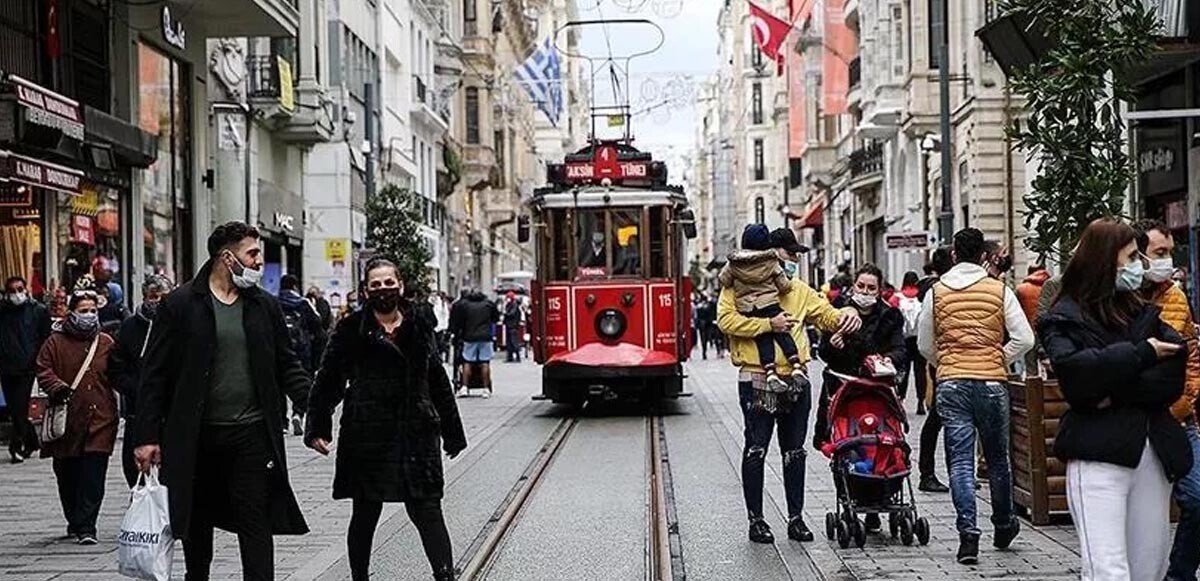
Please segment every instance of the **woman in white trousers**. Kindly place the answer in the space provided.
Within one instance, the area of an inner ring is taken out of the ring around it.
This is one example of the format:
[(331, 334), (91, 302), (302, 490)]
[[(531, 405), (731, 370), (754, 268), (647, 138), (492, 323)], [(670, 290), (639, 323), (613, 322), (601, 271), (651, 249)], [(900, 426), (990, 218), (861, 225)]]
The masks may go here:
[(1183, 339), (1160, 319), (1159, 309), (1139, 298), (1144, 264), (1136, 243), (1137, 233), (1127, 223), (1103, 218), (1089, 225), (1064, 273), (1061, 292), (1051, 310), (1038, 322), (1042, 341), (1070, 408), (1060, 424), (1054, 447), (1055, 454), (1067, 463), (1067, 498), (1080, 541), (1081, 577), (1084, 581), (1161, 581), (1166, 571), (1170, 547), (1169, 524), (1170, 482), (1188, 473), (1193, 461), (1185, 430), (1171, 415), (1168, 407), (1183, 395), (1186, 359)]

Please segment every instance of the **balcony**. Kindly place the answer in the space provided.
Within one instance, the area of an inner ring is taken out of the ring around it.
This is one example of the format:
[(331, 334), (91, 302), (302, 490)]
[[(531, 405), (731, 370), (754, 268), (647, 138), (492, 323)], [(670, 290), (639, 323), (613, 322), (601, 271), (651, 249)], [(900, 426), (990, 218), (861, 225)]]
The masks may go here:
[(430, 90), (421, 76), (413, 75), (414, 94), (411, 115), (416, 122), (421, 123), (436, 131), (445, 131), (449, 130), (448, 120), (438, 111), (439, 106), (436, 92)]
[(251, 55), (246, 57), (247, 75), (247, 95), (251, 104), (260, 118), (267, 119), (290, 116), (294, 107), (292, 86), (285, 86), (281, 79), (285, 76), (290, 77), (290, 65), (284, 60), (275, 55)]
[(248, 97), (259, 123), (276, 132), (281, 141), (304, 146), (331, 141), (334, 131), (331, 104), (324, 88), (312, 80), (304, 80), (297, 84), (293, 82), (290, 62), (275, 55), (252, 55), (246, 59), (247, 67)]
[(869, 190), (883, 182), (883, 149), (881, 144), (871, 144), (856, 150), (851, 153), (848, 160), (849, 182), (849, 188), (854, 191), (860, 192)]
[(166, 0), (165, 7), (171, 16), (178, 18), (186, 17), (189, 21), (220, 23), (211, 30), (214, 36), (227, 37), (297, 37), (300, 21), (299, 0)]

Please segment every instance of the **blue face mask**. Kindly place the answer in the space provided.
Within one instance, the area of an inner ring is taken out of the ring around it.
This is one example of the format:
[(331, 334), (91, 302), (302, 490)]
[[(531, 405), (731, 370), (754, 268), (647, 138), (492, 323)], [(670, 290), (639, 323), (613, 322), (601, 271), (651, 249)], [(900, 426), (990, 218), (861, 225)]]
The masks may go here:
[(795, 279), (798, 273), (798, 263), (791, 261), (782, 261), (782, 266), (785, 273), (789, 279)]
[(1141, 260), (1135, 260), (1130, 263), (1120, 268), (1118, 271), (1116, 283), (1116, 290), (1120, 292), (1128, 292), (1137, 290), (1141, 288), (1144, 276), (1144, 267)]

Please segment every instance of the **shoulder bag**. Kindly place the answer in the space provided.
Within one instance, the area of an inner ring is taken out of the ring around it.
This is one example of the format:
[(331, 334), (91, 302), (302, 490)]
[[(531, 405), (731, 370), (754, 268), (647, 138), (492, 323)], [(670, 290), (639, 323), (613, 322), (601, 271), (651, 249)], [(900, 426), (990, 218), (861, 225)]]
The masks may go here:
[[(47, 406), (39, 431), (39, 438), (42, 443), (52, 442), (61, 438), (65, 435), (67, 428), (67, 420), (70, 396), (60, 403)], [(90, 346), (86, 357), (69, 388), (72, 395), (91, 365), (98, 345), (99, 334), (96, 335)]]

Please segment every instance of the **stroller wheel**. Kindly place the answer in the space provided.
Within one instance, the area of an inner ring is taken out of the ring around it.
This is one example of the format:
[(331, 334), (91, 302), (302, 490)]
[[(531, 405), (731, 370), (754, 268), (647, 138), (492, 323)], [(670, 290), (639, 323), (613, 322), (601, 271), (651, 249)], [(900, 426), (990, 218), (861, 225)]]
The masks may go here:
[(897, 513), (894, 512), (889, 514), (888, 522), (889, 526), (889, 532), (892, 539), (896, 539), (899, 534), (899, 522), (900, 518)]
[(910, 516), (904, 514), (901, 518), (899, 525), (900, 531), (900, 537), (903, 544), (907, 546), (912, 546), (914, 539), (913, 523)]
[(856, 547), (863, 548), (866, 542), (866, 530), (861, 520), (856, 520), (853, 529), (854, 542)]
[(837, 518), (835, 514), (827, 511), (825, 521), (825, 531), (828, 540), (835, 540), (836, 536), (836, 532)]
[(845, 521), (839, 519), (836, 524), (836, 529), (835, 533), (837, 542), (840, 548), (845, 549), (849, 547), (850, 541), (850, 532)]
[(915, 527), (915, 534), (919, 543), (923, 546), (928, 544), (930, 537), (930, 528), (927, 518), (922, 517), (917, 519)]

